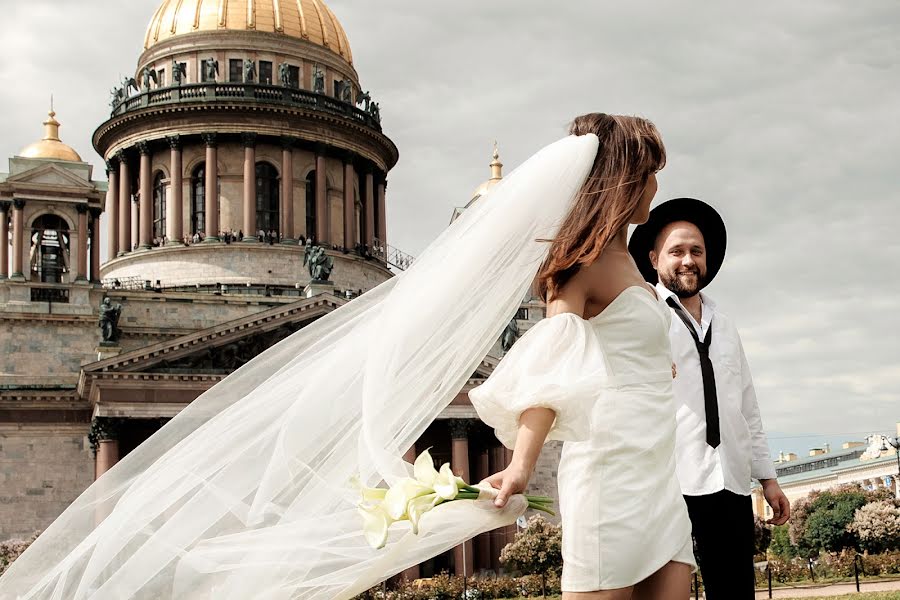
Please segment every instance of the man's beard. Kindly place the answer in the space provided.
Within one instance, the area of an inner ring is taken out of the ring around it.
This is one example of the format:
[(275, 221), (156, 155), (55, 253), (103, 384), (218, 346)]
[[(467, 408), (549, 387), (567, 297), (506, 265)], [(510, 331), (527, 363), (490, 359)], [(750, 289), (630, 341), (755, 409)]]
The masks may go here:
[[(680, 298), (688, 298), (694, 296), (704, 287), (706, 279), (705, 274), (695, 267), (695, 269), (682, 271), (680, 274), (676, 272), (670, 273), (658, 272), (660, 282), (668, 289), (674, 293)], [(695, 274), (693, 278), (685, 276), (691, 274)]]

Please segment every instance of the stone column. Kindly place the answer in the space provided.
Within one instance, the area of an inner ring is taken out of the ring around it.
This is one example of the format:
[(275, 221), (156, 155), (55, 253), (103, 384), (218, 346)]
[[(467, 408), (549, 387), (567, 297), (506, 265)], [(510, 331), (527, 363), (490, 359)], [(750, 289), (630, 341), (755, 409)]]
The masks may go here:
[(10, 210), (12, 203), (9, 201), (0, 201), (0, 280), (7, 280), (9, 273), (9, 224)]
[(119, 249), (118, 241), (119, 239), (119, 200), (118, 195), (119, 191), (118, 174), (116, 165), (111, 161), (107, 161), (107, 166), (108, 188), (106, 199), (106, 209), (108, 216), (108, 231), (107, 248), (108, 260), (112, 260), (118, 255)]
[(282, 149), (281, 190), (280, 196), (282, 210), (281, 210), (284, 227), (282, 231), (282, 242), (288, 244), (294, 244), (296, 241), (294, 230), (294, 206), (293, 183), (293, 156), (295, 140), (289, 137), (282, 137)]
[(220, 242), (219, 234), (218, 201), (218, 185), (217, 156), (216, 133), (208, 133), (202, 135), (206, 148), (205, 179), (205, 222), (204, 226), (205, 242)]
[(101, 218), (102, 210), (99, 208), (90, 208), (91, 219), (90, 240), (90, 258), (89, 281), (92, 283), (100, 283), (100, 236)]
[(381, 178), (377, 184), (376, 203), (377, 201), (376, 222), (376, 228), (377, 236), (380, 242), (381, 246), (385, 248), (385, 254), (387, 245), (386, 232), (386, 203), (385, 195), (387, 182)]
[[(400, 578), (409, 581), (415, 580), (420, 578), (421, 574), (419, 565), (416, 565), (404, 570), (400, 574)], [(404, 455), (404, 460), (410, 464), (414, 463), (417, 455), (415, 443)]]
[(351, 161), (352, 157), (349, 155), (345, 157), (343, 183), (343, 207), (344, 235), (343, 246), (347, 249), (353, 249), (355, 244), (355, 214), (353, 186), (354, 176), (354, 168)]
[(124, 151), (120, 151), (117, 155), (119, 162), (119, 175), (118, 179), (119, 187), (118, 201), (119, 211), (118, 218), (119, 222), (118, 231), (118, 249), (117, 256), (121, 256), (130, 251), (131, 245), (131, 196), (130, 173), (126, 155)]
[[(490, 540), (490, 557), (491, 569), (499, 573), (501, 566), (499, 559), (502, 548), (506, 545), (506, 535), (505, 528), (499, 528), (489, 532)], [(494, 447), (489, 450), (489, 469), (492, 474), (502, 470), (505, 468), (504, 448), (502, 446)]]
[(243, 242), (257, 242), (257, 229), (256, 172), (256, 159), (255, 148), (257, 137), (257, 133), (243, 133), (242, 138), (244, 149), (243, 192)]
[(139, 236), (139, 248), (148, 249), (152, 248), (153, 234), (153, 223), (155, 218), (152, 194), (151, 156), (148, 142), (144, 141), (137, 144), (140, 156), (140, 164), (139, 183), (140, 187), (139, 200), (140, 225)]
[(138, 194), (134, 194), (132, 197), (131, 208), (131, 224), (130, 228), (131, 234), (131, 242), (129, 248), (130, 252), (139, 248), (140, 230), (140, 199)]
[[(451, 441), (451, 468), (454, 474), (471, 483), (470, 478), (468, 447), (468, 433), (470, 422), (464, 419), (454, 419), (450, 421)], [(454, 548), (454, 569), (456, 575), (472, 576), (474, 568), (473, 544), (470, 539), (463, 544)]]
[(365, 198), (364, 202), (365, 222), (365, 237), (364, 242), (368, 247), (371, 252), (375, 236), (375, 224), (374, 205), (375, 201), (374, 176), (370, 169), (365, 176)]
[(327, 191), (326, 160), (322, 149), (317, 149), (316, 164), (316, 228), (315, 237), (317, 242), (322, 243), (328, 241), (329, 236), (330, 224), (327, 218)]
[(13, 237), (12, 250), (13, 254), (12, 261), (12, 271), (11, 280), (21, 281), (25, 281), (25, 276), (23, 268), (23, 256), (25, 245), (24, 218), (24, 211), (25, 201), (21, 199), (14, 199), (12, 217)]
[[(488, 532), (475, 537), (476, 569), (485, 569), (487, 570), (492, 568), (491, 559), (491, 546), (490, 541), (492, 533)], [(493, 474), (490, 470), (489, 456), (489, 452), (487, 448), (482, 448), (477, 455), (477, 463), (475, 480), (479, 482)]]
[(168, 239), (168, 244), (181, 244), (184, 236), (183, 225), (183, 176), (182, 153), (180, 135), (166, 137), (170, 147), (170, 196), (167, 203), (166, 230), (166, 235)]
[(77, 237), (78, 235), (77, 247), (76, 282), (86, 282), (88, 270), (88, 204), (77, 204), (76, 209), (78, 214), (77, 221)]

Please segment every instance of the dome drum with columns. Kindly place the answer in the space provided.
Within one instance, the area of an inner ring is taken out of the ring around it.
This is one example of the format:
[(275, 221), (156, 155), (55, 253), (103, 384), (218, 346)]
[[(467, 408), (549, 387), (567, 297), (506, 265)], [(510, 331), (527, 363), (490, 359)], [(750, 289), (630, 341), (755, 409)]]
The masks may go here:
[[(345, 33), (332, 13), (320, 0), (196, 0), (176, 2), (166, 0), (159, 7), (149, 25), (135, 77), (113, 91), (111, 118), (94, 133), (94, 147), (106, 159), (110, 182), (107, 198), (109, 262), (103, 266), (103, 280), (143, 278), (167, 287), (195, 284), (292, 285), (310, 280), (303, 273), (303, 244), (312, 240), (330, 250), (346, 289), (362, 289), (390, 277), (386, 262), (386, 176), (399, 158), (395, 145), (381, 131), (379, 106), (360, 87)], [(245, 244), (267, 245), (247, 253)], [(221, 244), (214, 253), (208, 244)]]

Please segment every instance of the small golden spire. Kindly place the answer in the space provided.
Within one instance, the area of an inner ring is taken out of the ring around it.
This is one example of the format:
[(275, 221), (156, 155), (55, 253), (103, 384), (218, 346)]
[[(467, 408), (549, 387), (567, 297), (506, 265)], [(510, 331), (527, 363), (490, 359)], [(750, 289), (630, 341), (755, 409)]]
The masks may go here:
[(493, 160), (490, 164), (491, 170), (491, 180), (498, 180), (502, 179), (502, 169), (503, 165), (500, 161), (498, 144), (496, 140), (494, 142)]
[(60, 123), (55, 118), (56, 113), (53, 109), (53, 101), (51, 95), (51, 107), (48, 113), (48, 120), (44, 121), (43, 123), (45, 130), (43, 140), (52, 141), (60, 141), (59, 132)]

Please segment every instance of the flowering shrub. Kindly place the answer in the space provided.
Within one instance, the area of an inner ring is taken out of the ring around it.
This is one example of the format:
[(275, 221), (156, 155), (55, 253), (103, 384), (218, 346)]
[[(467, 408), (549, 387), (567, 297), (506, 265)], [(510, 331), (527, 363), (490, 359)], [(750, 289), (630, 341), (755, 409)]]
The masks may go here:
[(31, 538), (26, 540), (14, 539), (0, 542), (0, 574), (3, 574), (14, 560), (18, 558), (31, 544), (38, 537), (39, 533), (35, 533)]
[(515, 540), (503, 548), (501, 552), (500, 561), (511, 570), (524, 574), (547, 574), (552, 572), (559, 575), (562, 568), (561, 541), (561, 527), (548, 522), (540, 515), (535, 515), (528, 520), (527, 527), (522, 531), (516, 534)]
[(859, 508), (856, 512), (853, 522), (849, 525), (849, 529), (859, 537), (861, 548), (866, 551), (874, 553), (900, 549), (900, 501), (894, 500), (884, 500), (873, 502)]

